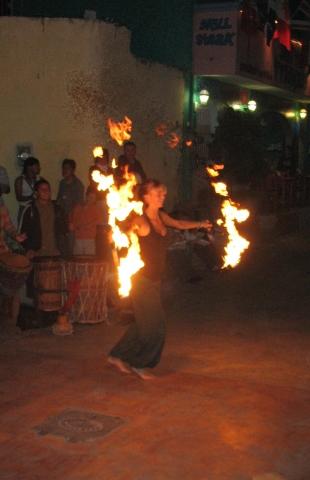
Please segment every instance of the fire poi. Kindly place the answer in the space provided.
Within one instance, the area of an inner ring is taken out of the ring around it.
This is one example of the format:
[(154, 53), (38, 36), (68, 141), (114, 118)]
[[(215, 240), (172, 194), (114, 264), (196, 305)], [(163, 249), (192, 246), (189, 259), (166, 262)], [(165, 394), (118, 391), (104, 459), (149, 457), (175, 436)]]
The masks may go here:
[[(250, 242), (239, 235), (236, 226), (236, 222), (239, 223), (245, 221), (249, 216), (250, 212), (245, 209), (238, 209), (239, 205), (231, 200), (228, 193), (226, 184), (222, 182), (210, 182), (216, 193), (227, 198), (222, 202), (221, 210), (224, 220), (217, 220), (217, 224), (223, 226), (228, 231), (228, 243), (224, 249), (226, 253), (223, 258), (223, 264), (222, 268), (230, 267), (234, 267), (241, 261), (241, 255), (249, 246)], [(205, 167), (210, 177), (215, 178), (219, 176), (219, 170), (221, 170), (225, 167), (222, 165), (213, 165), (213, 167)]]

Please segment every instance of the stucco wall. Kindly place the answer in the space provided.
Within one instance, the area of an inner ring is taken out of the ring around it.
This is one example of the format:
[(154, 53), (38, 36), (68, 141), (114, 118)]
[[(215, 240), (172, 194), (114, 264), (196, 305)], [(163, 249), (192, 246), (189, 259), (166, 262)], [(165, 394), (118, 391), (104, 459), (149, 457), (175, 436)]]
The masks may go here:
[[(1, 74), (0, 102), (1, 112), (0, 135), (0, 164), (7, 168), (11, 184), (11, 194), (3, 196), (12, 218), (16, 218), (18, 205), (13, 192), (14, 179), (22, 172), (15, 155), (15, 144), (31, 141), (34, 148), (33, 154), (41, 161), (41, 175), (50, 180), (54, 199), (57, 193), (58, 184), (61, 179), (61, 163), (64, 158), (74, 158), (78, 164), (77, 175), (87, 186), (89, 166), (93, 163), (92, 149), (95, 144), (100, 143), (110, 149), (111, 158), (122, 154), (122, 149), (110, 138), (107, 123), (109, 116), (114, 122), (123, 120), (126, 114), (132, 121), (132, 139), (137, 145), (137, 158), (142, 162), (149, 177), (157, 177), (168, 186), (167, 209), (172, 208), (178, 197), (179, 185), (179, 169), (181, 157), (179, 148), (171, 149), (163, 137), (156, 136), (155, 129), (157, 123), (166, 122), (170, 127), (177, 122), (182, 125), (184, 87), (183, 73), (178, 70), (158, 64), (144, 63), (132, 56), (129, 50), (130, 32), (123, 27), (119, 28), (98, 20), (38, 19), (15, 17), (0, 17), (0, 42)], [(180, 136), (181, 128), (175, 131)]]

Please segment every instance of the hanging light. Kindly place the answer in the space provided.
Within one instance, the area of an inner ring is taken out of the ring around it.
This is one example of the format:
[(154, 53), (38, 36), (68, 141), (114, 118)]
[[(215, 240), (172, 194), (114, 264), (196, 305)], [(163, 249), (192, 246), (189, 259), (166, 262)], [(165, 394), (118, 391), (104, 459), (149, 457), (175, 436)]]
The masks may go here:
[(301, 109), (300, 112), (300, 117), (302, 120), (306, 118), (307, 114), (307, 110), (305, 109)]
[(209, 99), (209, 93), (208, 91), (204, 89), (205, 90), (201, 90), (199, 94), (200, 101), (201, 105), (206, 105)]
[(256, 109), (257, 105), (255, 100), (250, 100), (248, 103), (248, 109), (252, 112), (254, 112)]

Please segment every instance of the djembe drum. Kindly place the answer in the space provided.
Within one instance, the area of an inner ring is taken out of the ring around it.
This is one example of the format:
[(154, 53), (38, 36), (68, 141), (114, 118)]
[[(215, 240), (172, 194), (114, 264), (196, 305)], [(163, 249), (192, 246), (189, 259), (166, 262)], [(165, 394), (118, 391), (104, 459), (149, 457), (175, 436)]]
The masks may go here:
[(35, 305), (38, 310), (48, 312), (57, 311), (61, 309), (63, 302), (62, 273), (62, 261), (60, 256), (38, 256), (33, 259), (34, 273), (34, 293)]
[(106, 302), (107, 284), (109, 268), (109, 262), (101, 261), (94, 256), (80, 255), (65, 258), (63, 265), (64, 282), (66, 286), (73, 280), (78, 280), (80, 284), (79, 292), (69, 312), (69, 320), (73, 323), (98, 323), (106, 321), (107, 317), (107, 307)]
[(8, 252), (0, 254), (0, 294), (4, 296), (12, 297), (15, 295), (16, 291), (20, 289), (25, 282), (28, 276), (32, 269), (32, 264), (26, 256), (19, 254), (11, 252)]

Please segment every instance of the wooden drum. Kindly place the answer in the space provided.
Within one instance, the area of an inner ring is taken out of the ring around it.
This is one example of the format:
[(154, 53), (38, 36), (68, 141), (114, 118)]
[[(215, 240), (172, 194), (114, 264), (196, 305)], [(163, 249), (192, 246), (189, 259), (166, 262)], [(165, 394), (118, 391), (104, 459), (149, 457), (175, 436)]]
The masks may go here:
[(69, 320), (73, 323), (99, 323), (107, 320), (107, 308), (106, 304), (107, 284), (109, 266), (108, 262), (102, 261), (94, 256), (80, 255), (65, 258), (63, 266), (65, 286), (74, 280), (80, 281), (80, 290), (69, 312)]
[(0, 254), (0, 294), (7, 296), (14, 296), (16, 292), (25, 282), (28, 276), (32, 269), (32, 264), (29, 259), (25, 256), (15, 253), (11, 252), (8, 252)]
[(62, 297), (63, 293), (62, 282), (62, 259), (58, 256), (43, 256), (33, 258), (34, 272), (34, 288), (35, 296), (34, 294), (36, 309), (44, 311), (56, 311), (62, 309)]

